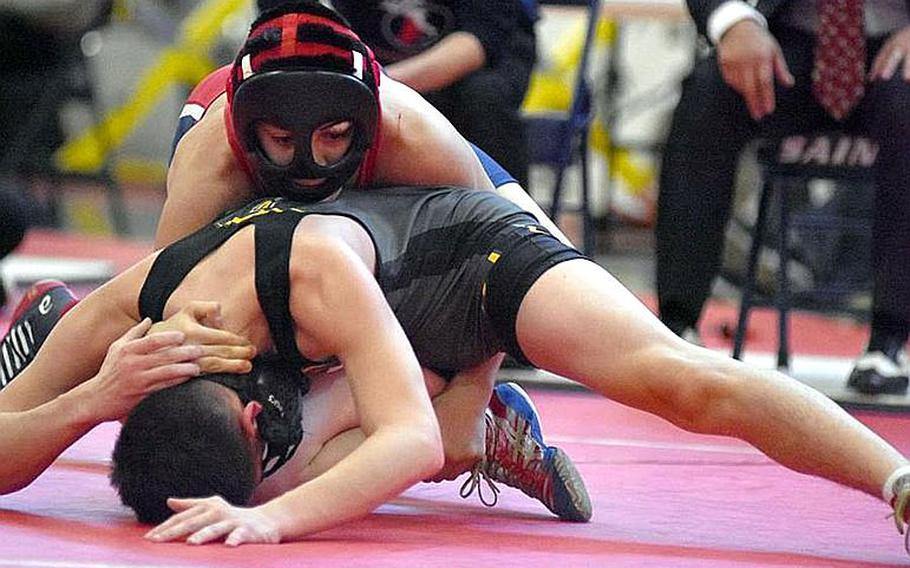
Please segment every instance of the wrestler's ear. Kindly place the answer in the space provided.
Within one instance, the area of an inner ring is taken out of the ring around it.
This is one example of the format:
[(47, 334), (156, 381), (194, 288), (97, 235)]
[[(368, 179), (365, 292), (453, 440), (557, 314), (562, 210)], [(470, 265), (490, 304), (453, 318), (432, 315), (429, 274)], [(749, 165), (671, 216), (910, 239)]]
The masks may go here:
[(249, 438), (254, 439), (258, 437), (258, 427), (256, 419), (264, 407), (257, 401), (251, 401), (245, 405), (242, 411), (241, 424), (244, 432)]

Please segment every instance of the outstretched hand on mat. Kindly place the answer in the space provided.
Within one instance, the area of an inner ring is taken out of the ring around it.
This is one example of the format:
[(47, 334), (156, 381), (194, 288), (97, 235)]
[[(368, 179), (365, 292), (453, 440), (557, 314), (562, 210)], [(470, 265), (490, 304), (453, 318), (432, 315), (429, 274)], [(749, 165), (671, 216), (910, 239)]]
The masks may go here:
[(167, 500), (168, 505), (176, 514), (147, 533), (144, 538), (157, 542), (184, 540), (190, 544), (200, 544), (223, 539), (226, 545), (235, 546), (246, 543), (276, 544), (280, 542), (280, 534), (274, 521), (256, 509), (233, 506), (221, 497), (210, 497), (201, 499), (185, 499), (171, 498)]
[(149, 331), (150, 334), (172, 331), (182, 332), (186, 336), (185, 343), (202, 346), (203, 354), (196, 362), (203, 373), (246, 373), (252, 370), (251, 360), (256, 356), (255, 347), (244, 338), (223, 329), (223, 325), (219, 302), (193, 301), (166, 320), (154, 324)]

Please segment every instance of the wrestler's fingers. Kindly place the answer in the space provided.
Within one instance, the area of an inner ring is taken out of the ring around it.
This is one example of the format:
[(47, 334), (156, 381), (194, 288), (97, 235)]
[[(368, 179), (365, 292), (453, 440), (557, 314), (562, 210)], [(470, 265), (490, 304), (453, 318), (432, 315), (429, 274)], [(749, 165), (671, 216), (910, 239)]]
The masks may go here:
[(149, 318), (144, 318), (139, 322), (128, 330), (120, 339), (125, 342), (140, 338), (148, 331), (152, 324), (151, 319)]
[[(181, 537), (196, 531), (215, 520), (215, 511), (199, 503), (203, 500), (189, 499), (168, 499), (168, 505), (173, 511), (180, 511), (146, 533), (145, 538), (155, 541), (166, 541)], [(198, 503), (187, 504), (187, 501), (193, 501)], [(172, 501), (181, 501), (175, 505)], [(181, 507), (189, 507), (184, 509)]]
[(252, 369), (252, 362), (247, 359), (227, 359), (219, 357), (203, 357), (195, 361), (203, 373), (227, 373), (240, 374), (249, 373)]
[(142, 377), (146, 384), (151, 386), (153, 391), (163, 389), (180, 384), (191, 378), (198, 376), (204, 372), (202, 368), (196, 363), (176, 363), (169, 365), (163, 366), (148, 370), (143, 373)]
[(249, 341), (245, 338), (229, 331), (199, 325), (192, 328), (189, 338), (192, 342), (207, 345), (247, 346), (252, 347)]
[(235, 547), (247, 542), (250, 542), (251, 539), (247, 538), (248, 531), (242, 526), (233, 529), (225, 540), (225, 545)]
[(189, 361), (197, 359), (205, 356), (204, 350), (201, 346), (192, 344), (182, 344), (173, 346), (143, 355), (142, 358), (150, 366)]
[(218, 522), (205, 526), (191, 534), (186, 540), (187, 543), (196, 545), (205, 543), (222, 537), (232, 532), (236, 526), (234, 520), (223, 520)]
[(186, 337), (184, 333), (179, 331), (169, 331), (165, 332), (155, 333), (127, 341), (123, 345), (123, 352), (139, 355), (149, 354), (163, 349), (179, 345), (184, 341)]
[(221, 308), (221, 304), (213, 301), (192, 301), (182, 309), (192, 316), (195, 320), (204, 322), (215, 327), (221, 327), (222, 323)]
[(171, 497), (167, 499), (167, 506), (176, 513), (180, 513), (188, 510), (196, 506), (213, 510), (217, 510), (229, 505), (224, 499), (218, 496), (212, 496), (210, 497), (199, 498), (187, 497), (183, 498), (179, 497)]
[(250, 360), (256, 356), (256, 347), (250, 344), (242, 345), (208, 344), (200, 345), (203, 352), (202, 357), (216, 357), (224, 359), (245, 359)]

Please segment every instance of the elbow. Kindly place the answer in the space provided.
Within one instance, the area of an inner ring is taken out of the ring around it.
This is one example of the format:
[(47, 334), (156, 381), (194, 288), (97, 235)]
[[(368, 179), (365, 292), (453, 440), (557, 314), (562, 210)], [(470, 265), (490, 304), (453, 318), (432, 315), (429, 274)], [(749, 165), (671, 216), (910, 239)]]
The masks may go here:
[(413, 470), (414, 482), (422, 481), (433, 476), (441, 470), (444, 464), (445, 458), (442, 440), (439, 428), (434, 422), (430, 428), (429, 426), (419, 429), (413, 429), (409, 433)]
[(421, 455), (423, 455), (420, 481), (434, 476), (442, 469), (445, 461), (445, 457), (443, 445), (440, 432), (438, 426), (431, 432), (427, 432), (420, 443), (422, 444)]

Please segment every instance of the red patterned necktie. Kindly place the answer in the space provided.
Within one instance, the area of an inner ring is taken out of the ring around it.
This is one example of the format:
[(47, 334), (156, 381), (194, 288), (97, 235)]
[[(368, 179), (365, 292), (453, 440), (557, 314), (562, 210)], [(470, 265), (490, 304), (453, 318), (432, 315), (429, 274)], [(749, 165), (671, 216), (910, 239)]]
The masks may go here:
[(815, 60), (812, 78), (814, 95), (823, 108), (837, 120), (843, 119), (861, 99), (864, 93), (865, 67), (866, 54), (863, 13), (863, 0), (816, 0), (816, 7), (819, 19), (815, 49)]

